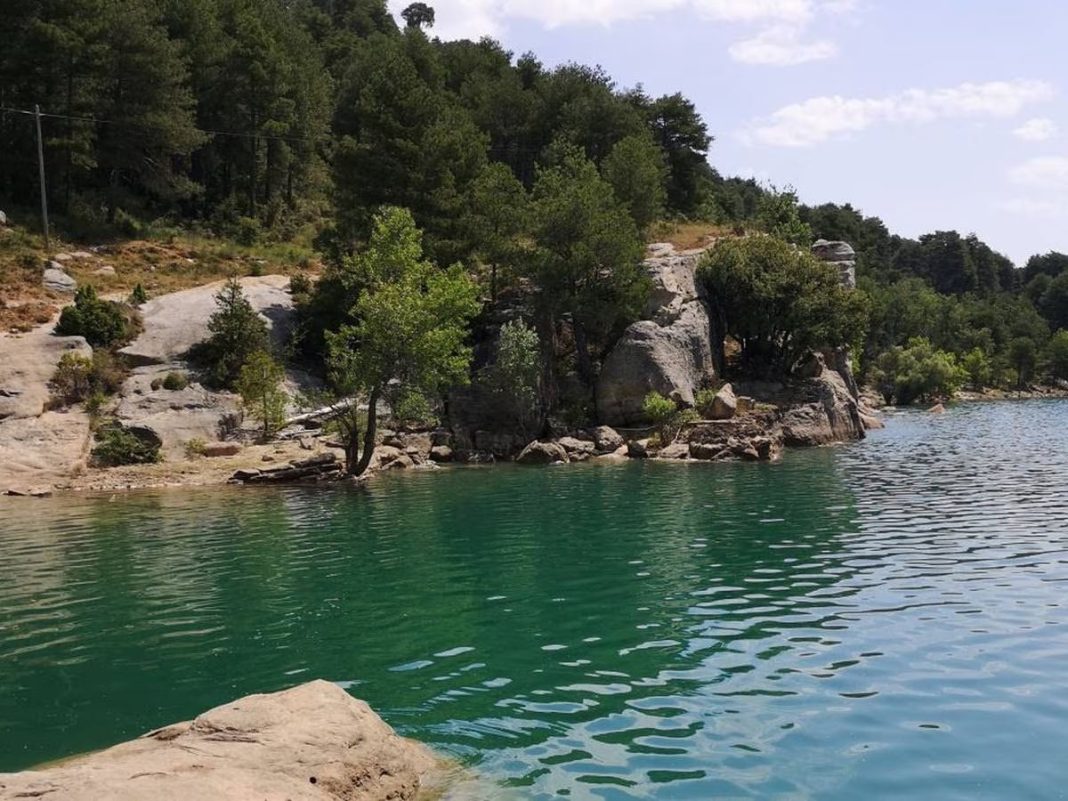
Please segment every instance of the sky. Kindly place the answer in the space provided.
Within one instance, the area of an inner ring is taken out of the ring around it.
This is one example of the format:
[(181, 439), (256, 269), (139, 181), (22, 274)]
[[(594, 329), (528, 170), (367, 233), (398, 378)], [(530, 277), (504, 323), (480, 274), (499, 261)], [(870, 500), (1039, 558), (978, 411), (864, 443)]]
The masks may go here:
[[(531, 0), (431, 0), (438, 20), (432, 33), (444, 39), (493, 36), (517, 55), (532, 50), (546, 67), (568, 62), (602, 65), (622, 89), (640, 84), (652, 95), (680, 91), (695, 103), (715, 138), (709, 161), (724, 175), (740, 175), (796, 189), (803, 203), (846, 202), (885, 221), (892, 232), (914, 237), (930, 231), (953, 229), (976, 235), (1021, 265), (1031, 254), (1068, 249), (1068, 62), (1063, 54), (1068, 35), (1068, 0)], [(396, 12), (408, 1), (390, 0)]]

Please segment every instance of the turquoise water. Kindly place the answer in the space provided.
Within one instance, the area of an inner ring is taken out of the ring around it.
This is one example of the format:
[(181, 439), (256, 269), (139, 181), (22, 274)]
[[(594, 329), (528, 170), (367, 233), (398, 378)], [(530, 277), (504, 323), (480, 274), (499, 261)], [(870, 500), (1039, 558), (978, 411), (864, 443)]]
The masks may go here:
[(326, 677), (369, 701), (392, 725), (472, 765), (504, 798), (641, 799), (1047, 799), (1064, 797), (1068, 781), (1068, 495), (1068, 402), (961, 406), (944, 417), (905, 414), (862, 445), (789, 453), (783, 465), (595, 465), (545, 469), (475, 468), (385, 478), (364, 489), (180, 491), (0, 504), (0, 771), (109, 745), (242, 695)]

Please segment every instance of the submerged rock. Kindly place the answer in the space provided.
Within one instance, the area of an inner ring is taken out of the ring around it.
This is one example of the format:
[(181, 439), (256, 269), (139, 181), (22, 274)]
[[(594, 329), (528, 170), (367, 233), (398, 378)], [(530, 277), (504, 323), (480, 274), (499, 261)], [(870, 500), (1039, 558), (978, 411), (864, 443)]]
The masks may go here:
[(283, 692), (250, 696), (204, 713), (192, 721), (170, 725), (130, 742), (42, 770), (0, 775), (0, 799), (54, 798), (66, 801), (141, 801), (154, 798), (225, 801), (409, 801), (416, 798), (423, 783), (433, 779), (441, 764), (426, 747), (397, 735), (367, 704), (352, 697), (332, 683), (316, 681)]

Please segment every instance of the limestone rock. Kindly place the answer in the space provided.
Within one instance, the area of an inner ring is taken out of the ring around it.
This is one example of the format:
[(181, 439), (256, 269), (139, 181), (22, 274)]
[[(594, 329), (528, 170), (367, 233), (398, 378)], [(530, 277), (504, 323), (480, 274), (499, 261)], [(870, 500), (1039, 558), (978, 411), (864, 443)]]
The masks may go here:
[(44, 270), (42, 278), (42, 284), (44, 288), (55, 292), (72, 294), (77, 290), (77, 282), (62, 269), (62, 266), (53, 262)]
[(677, 319), (665, 327), (650, 319), (635, 323), (626, 330), (605, 361), (597, 385), (597, 409), (601, 421), (609, 425), (626, 425), (641, 421), (644, 399), (653, 390), (685, 406), (693, 406), (697, 389), (712, 380), (714, 375), (708, 314), (700, 302), (692, 302), (683, 307)]
[[(214, 297), (223, 286), (224, 281), (153, 298), (141, 307), (145, 331), (133, 342), (119, 352), (137, 365), (151, 365), (179, 361), (196, 345), (209, 337), (208, 320), (216, 308)], [(294, 311), (293, 299), (287, 290), (289, 278), (278, 275), (241, 278), (242, 291), (253, 307), (267, 322), (274, 340), (279, 344), (283, 343), (292, 327)]]
[(934, 406), (927, 411), (933, 414), (946, 414), (946, 409), (943, 403), (939, 403)]
[(517, 463), (531, 465), (543, 465), (557, 463), (566, 463), (570, 460), (567, 453), (562, 445), (556, 442), (548, 442), (534, 441), (526, 446), (516, 459)]
[(819, 378), (807, 382), (808, 401), (795, 404), (784, 412), (781, 423), (786, 445), (812, 446), (863, 439), (865, 434), (858, 403), (852, 395), (844, 379), (839, 373), (828, 369), (823, 372)]
[(684, 460), (689, 458), (690, 454), (690, 447), (688, 443), (672, 443), (661, 449), (657, 455), (657, 459), (670, 460)]
[(642, 416), (642, 405), (647, 394), (656, 391), (684, 406), (693, 406), (697, 389), (713, 380), (714, 372), (709, 318), (695, 274), (700, 251), (651, 257), (645, 263), (653, 288), (642, 320), (631, 325), (615, 345), (603, 364), (596, 389), (597, 411), (602, 422), (611, 425), (624, 425), (639, 422)]
[(713, 420), (729, 420), (736, 416), (738, 409), (738, 400), (734, 392), (731, 384), (726, 384), (718, 391), (713, 400), (710, 413)]
[(852, 246), (845, 242), (836, 241), (818, 240), (812, 247), (812, 253), (819, 260), (834, 264), (838, 267), (843, 285), (852, 288), (856, 288), (856, 254)]
[(6, 226), (8, 223), (8, 219), (6, 213), (2, 210), (0, 210), (0, 226)]
[(112, 276), (116, 274), (116, 271), (114, 267), (110, 265), (104, 265), (94, 270), (93, 274), (99, 276)]
[(648, 439), (642, 439), (640, 440), (633, 440), (627, 443), (627, 454), (630, 458), (641, 459), (646, 459), (650, 456)]
[(227, 801), (413, 801), (424, 781), (433, 781), (440, 764), (426, 747), (400, 737), (366, 705), (329, 682), (317, 681), (278, 693), (250, 696), (202, 714), (193, 721), (168, 726), (121, 745), (45, 769), (0, 776), (0, 800), (41, 797), (78, 801), (139, 801), (156, 798)]
[(155, 432), (166, 451), (181, 451), (188, 441), (196, 439), (213, 442), (226, 434), (225, 420), (239, 418), (240, 404), (238, 397), (230, 393), (209, 391), (195, 382), (180, 390), (152, 389), (152, 384), (180, 365), (167, 365), (156, 368), (148, 367), (136, 369), (124, 384), (116, 413), (117, 418), (125, 425), (149, 428)]
[(429, 455), (430, 460), (439, 464), (452, 462), (454, 457), (452, 449), (446, 445), (434, 445)]
[(612, 428), (608, 426), (600, 426), (591, 430), (590, 434), (592, 437), (597, 453), (613, 453), (617, 451), (626, 444), (624, 438)]
[(581, 440), (573, 437), (563, 437), (557, 441), (564, 449), (572, 461), (578, 455), (592, 456), (597, 449), (593, 441)]
[(694, 442), (690, 444), (689, 448), (690, 458), (703, 461), (715, 461), (730, 455), (730, 451), (723, 444), (713, 443)]
[(860, 413), (861, 422), (862, 422), (866, 430), (870, 431), (875, 430), (881, 430), (885, 428), (885, 424), (881, 418), (877, 415), (863, 410)]
[(422, 432), (404, 433), (393, 433), (383, 440), (383, 444), (395, 447), (403, 451), (416, 462), (424, 462), (429, 459), (433, 446), (431, 432)]

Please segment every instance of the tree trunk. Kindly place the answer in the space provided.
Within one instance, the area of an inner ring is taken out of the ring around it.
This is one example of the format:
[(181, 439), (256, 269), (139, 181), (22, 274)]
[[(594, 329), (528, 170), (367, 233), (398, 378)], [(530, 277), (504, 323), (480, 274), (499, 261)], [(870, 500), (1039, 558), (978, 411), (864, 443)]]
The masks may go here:
[(377, 430), (377, 404), (381, 393), (377, 386), (371, 390), (368, 403), (368, 422), (364, 437), (363, 453), (355, 470), (351, 475), (358, 476), (362, 475), (368, 468), (374, 453)]

